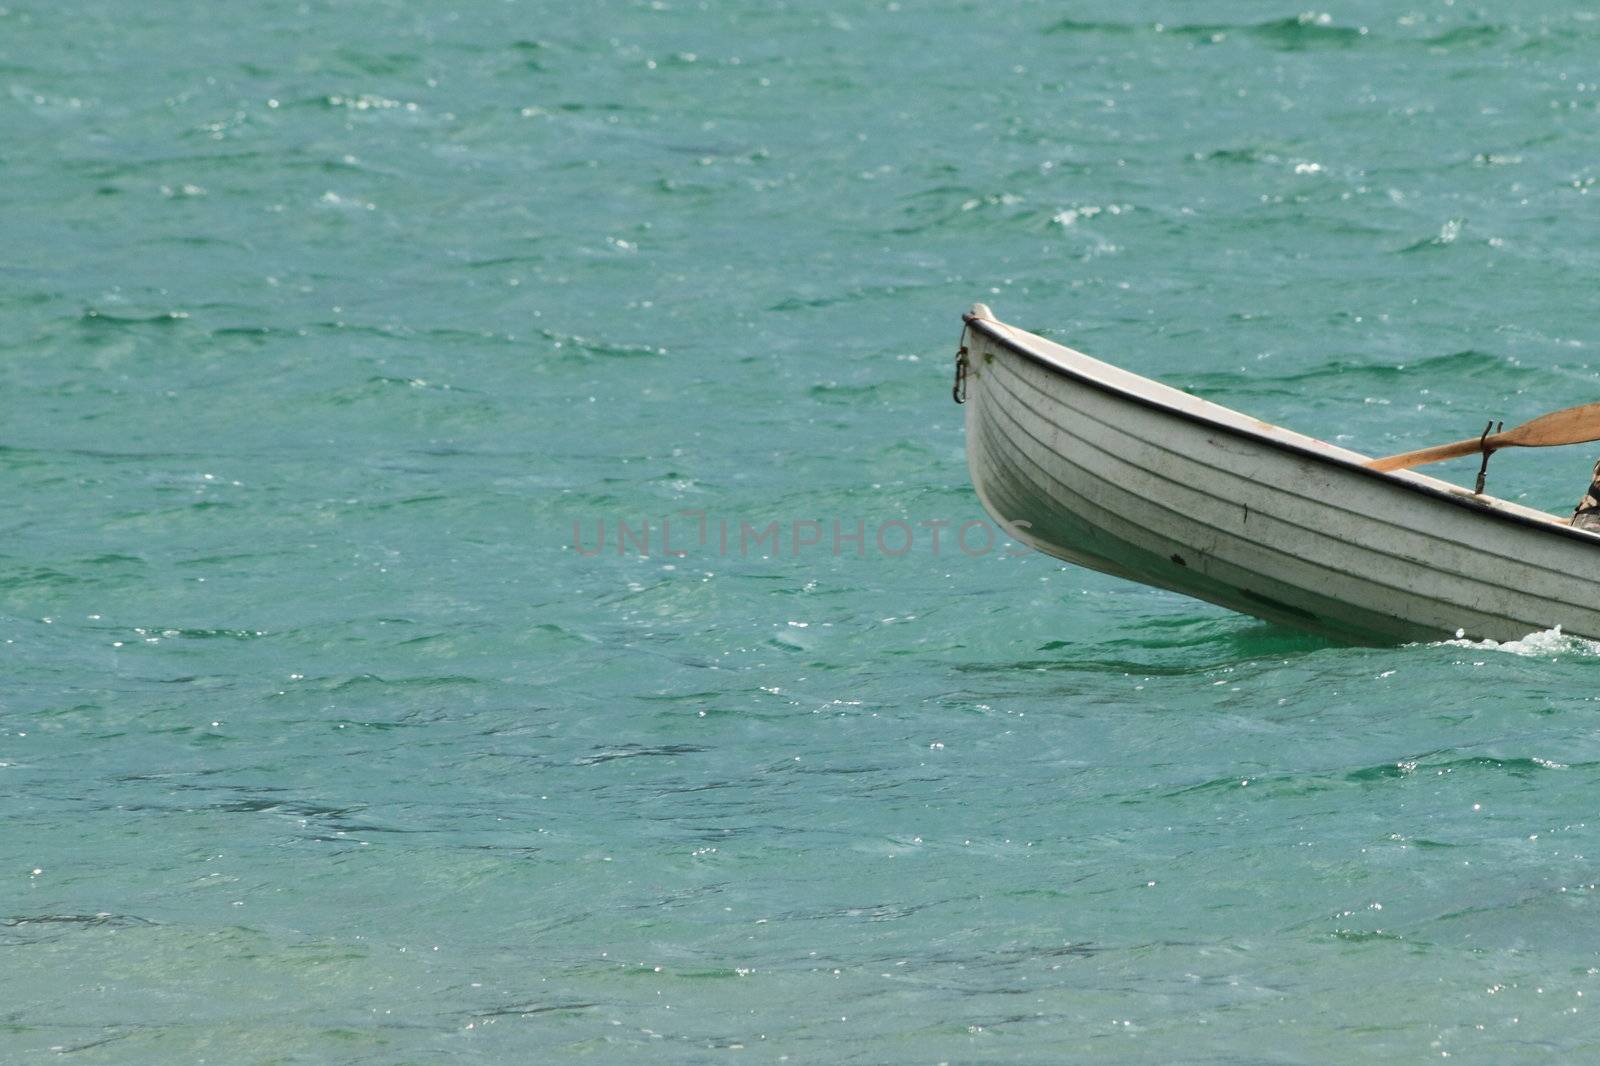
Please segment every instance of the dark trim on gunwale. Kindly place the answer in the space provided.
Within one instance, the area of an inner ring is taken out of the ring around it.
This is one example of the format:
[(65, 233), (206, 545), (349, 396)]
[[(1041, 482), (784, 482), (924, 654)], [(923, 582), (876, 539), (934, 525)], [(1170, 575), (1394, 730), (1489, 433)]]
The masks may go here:
[(962, 316), (967, 328), (975, 330), (1007, 350), (1063, 377), (1155, 411), (1273, 449), (1350, 471), (1423, 495), (1466, 508), (1483, 516), (1578, 540), (1592, 547), (1597, 545), (1596, 536), (1567, 525), (1545, 522), (1515, 513), (1498, 510), (1477, 500), (1406, 480), (1391, 472), (1379, 471), (1358, 463), (1225, 423), (1176, 407), (1062, 365), (1003, 332), (1006, 327), (994, 320), (977, 317), (968, 312)]

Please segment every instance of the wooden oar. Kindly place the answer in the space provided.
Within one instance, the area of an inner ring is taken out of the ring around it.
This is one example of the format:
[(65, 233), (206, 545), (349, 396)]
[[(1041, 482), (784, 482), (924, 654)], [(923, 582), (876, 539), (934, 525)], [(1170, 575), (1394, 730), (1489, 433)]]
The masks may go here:
[(1546, 414), (1502, 432), (1368, 461), (1366, 466), (1383, 471), (1404, 469), (1482, 452), (1491, 452), (1506, 447), (1544, 447), (1574, 444), (1600, 440), (1600, 403), (1590, 403)]

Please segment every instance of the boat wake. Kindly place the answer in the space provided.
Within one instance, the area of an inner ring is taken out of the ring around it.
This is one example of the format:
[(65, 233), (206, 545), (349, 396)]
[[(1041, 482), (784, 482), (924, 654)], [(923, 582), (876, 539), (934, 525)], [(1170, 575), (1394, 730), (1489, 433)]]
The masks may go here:
[(1479, 641), (1465, 639), (1460, 629), (1456, 639), (1434, 642), (1431, 646), (1446, 647), (1458, 647), (1499, 651), (1529, 657), (1565, 656), (1582, 657), (1600, 657), (1600, 642), (1564, 633), (1559, 625), (1551, 629), (1535, 632), (1516, 640), (1501, 642), (1490, 639)]

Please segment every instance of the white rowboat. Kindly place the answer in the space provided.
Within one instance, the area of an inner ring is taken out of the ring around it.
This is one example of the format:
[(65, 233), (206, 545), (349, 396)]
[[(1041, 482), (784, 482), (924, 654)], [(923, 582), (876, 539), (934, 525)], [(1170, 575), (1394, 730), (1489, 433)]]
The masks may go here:
[(1283, 625), (1354, 643), (1388, 643), (1456, 636), (1506, 641), (1558, 626), (1567, 633), (1600, 639), (1600, 535), (1574, 528), (1561, 518), (1410, 471), (1380, 472), (1363, 465), (1369, 457), (1269, 424), (1104, 363), (1000, 321), (980, 303), (967, 314), (956, 387), (965, 393), (967, 457), (972, 480), (985, 509), (1023, 543), (1072, 563), (1198, 598)]

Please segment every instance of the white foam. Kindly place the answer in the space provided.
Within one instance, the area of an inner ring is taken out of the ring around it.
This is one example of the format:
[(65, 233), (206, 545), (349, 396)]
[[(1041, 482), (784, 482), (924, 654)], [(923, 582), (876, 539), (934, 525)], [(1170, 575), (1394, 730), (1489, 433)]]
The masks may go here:
[(1500, 651), (1528, 657), (1542, 657), (1560, 655), (1567, 655), (1583, 657), (1600, 657), (1600, 642), (1562, 633), (1560, 625), (1551, 629), (1535, 632), (1516, 640), (1501, 642), (1490, 639), (1475, 641), (1462, 638), (1459, 629), (1457, 639), (1435, 642), (1435, 646), (1447, 646)]

